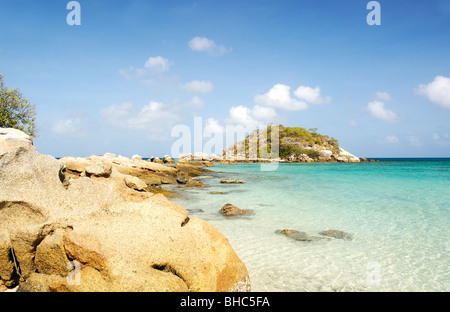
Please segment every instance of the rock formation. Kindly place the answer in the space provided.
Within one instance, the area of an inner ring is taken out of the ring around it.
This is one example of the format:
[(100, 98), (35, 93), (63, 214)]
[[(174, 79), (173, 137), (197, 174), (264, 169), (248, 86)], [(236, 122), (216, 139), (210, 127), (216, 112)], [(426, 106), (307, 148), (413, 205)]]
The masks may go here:
[(252, 211), (251, 210), (247, 210), (241, 209), (231, 204), (227, 203), (222, 207), (220, 211), (223, 215), (228, 216), (234, 216), (239, 215), (252, 213)]
[[(189, 217), (186, 210), (170, 201), (162, 195), (143, 191), (137, 191), (126, 183), (127, 172), (146, 171), (176, 178), (176, 169), (163, 169), (145, 161), (124, 159), (118, 165), (116, 156), (111, 154), (83, 160), (68, 158), (63, 161), (38, 153), (28, 140), (19, 139), (16, 146), (10, 142), (1, 146), (0, 157), (0, 252), (0, 284), (9, 287), (19, 285), (19, 291), (53, 291), (104, 292), (129, 291), (137, 292), (208, 291), (248, 291), (250, 287), (247, 269), (234, 251), (225, 237), (212, 225), (195, 217)], [(101, 158), (111, 161), (95, 161)], [(128, 167), (128, 161), (136, 164)], [(140, 162), (147, 163), (149, 167), (143, 166)]]
[[(210, 171), (203, 168), (203, 164), (197, 164), (193, 163), (187, 164), (178, 164), (174, 166), (169, 166), (156, 162), (145, 161), (140, 158), (135, 157), (131, 159), (123, 156), (107, 153), (100, 156), (95, 155), (85, 158), (68, 156), (60, 159), (64, 164), (66, 177), (76, 179), (85, 176), (96, 178), (113, 176), (128, 175), (138, 178), (149, 186), (159, 186), (165, 184), (175, 184), (180, 183), (185, 184), (191, 178)], [(180, 182), (179, 175), (183, 175), (185, 181)]]

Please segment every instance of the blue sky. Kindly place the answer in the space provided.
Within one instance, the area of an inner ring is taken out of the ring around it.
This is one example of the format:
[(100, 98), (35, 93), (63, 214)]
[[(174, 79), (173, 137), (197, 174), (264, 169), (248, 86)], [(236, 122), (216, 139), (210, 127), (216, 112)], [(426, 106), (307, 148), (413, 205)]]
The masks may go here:
[(366, 8), (368, 0), (271, 1), (267, 0), (188, 1), (110, 1), (81, 0), (81, 25), (69, 26), (66, 21), (68, 1), (0, 0), (0, 72), (9, 88), (17, 87), (36, 105), (39, 134), (34, 143), (40, 152), (58, 157), (68, 155), (85, 156), (109, 152), (126, 156), (137, 154), (147, 157), (169, 154), (176, 138), (170, 135), (175, 125), (185, 125), (193, 129), (194, 117), (201, 117), (203, 129), (222, 131), (228, 124), (241, 124), (251, 127), (270, 122), (317, 129), (321, 133), (335, 137), (343, 148), (360, 157), (450, 157), (450, 1), (442, 0), (420, 1), (378, 1), (381, 8), (381, 25), (368, 25), (366, 18), (371, 11)]

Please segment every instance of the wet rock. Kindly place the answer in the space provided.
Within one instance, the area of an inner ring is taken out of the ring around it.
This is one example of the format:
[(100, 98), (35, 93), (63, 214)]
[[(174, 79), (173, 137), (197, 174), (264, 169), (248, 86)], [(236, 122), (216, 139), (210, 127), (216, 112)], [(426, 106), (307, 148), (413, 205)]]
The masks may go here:
[(227, 192), (217, 191), (211, 191), (210, 194), (227, 194)]
[(223, 184), (241, 184), (245, 183), (245, 181), (236, 179), (222, 179), (221, 182)]
[(251, 210), (244, 210), (237, 207), (231, 204), (227, 203), (222, 207), (220, 211), (223, 215), (228, 216), (233, 216), (245, 214), (248, 214), (252, 212)]
[(189, 175), (184, 172), (178, 172), (177, 175), (177, 182), (181, 184), (187, 184), (190, 180), (190, 179)]
[(319, 233), (321, 235), (338, 239), (350, 240), (352, 239), (352, 235), (348, 233), (338, 230), (326, 230), (328, 231), (323, 231)]
[(277, 230), (275, 233), (284, 235), (290, 238), (294, 239), (298, 241), (302, 241), (309, 242), (322, 240), (327, 238), (313, 236), (309, 236), (307, 233), (295, 230), (288, 229), (285, 229), (281, 230)]
[(199, 181), (195, 181), (191, 180), (186, 183), (186, 187), (206, 187), (207, 185)]
[(173, 168), (179, 172), (183, 172), (184, 173), (191, 177), (194, 177), (202, 174), (207, 172), (211, 172), (212, 171), (204, 168), (203, 167), (203, 163), (177, 163)]
[(237, 164), (237, 161), (236, 160), (224, 159), (220, 161), (220, 164), (225, 165), (233, 165)]

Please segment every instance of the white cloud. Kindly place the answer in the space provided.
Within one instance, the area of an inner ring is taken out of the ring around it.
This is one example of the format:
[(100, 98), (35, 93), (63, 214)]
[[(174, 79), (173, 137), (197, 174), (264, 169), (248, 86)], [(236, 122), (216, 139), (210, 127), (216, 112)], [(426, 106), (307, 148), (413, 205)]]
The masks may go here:
[(164, 109), (164, 105), (161, 103), (152, 101), (147, 105), (145, 106), (139, 111), (138, 115), (134, 116), (128, 120), (128, 127), (136, 129), (153, 129), (156, 124), (160, 125), (162, 120), (162, 123), (166, 123), (170, 124), (178, 120), (178, 116), (171, 112)]
[(273, 108), (269, 107), (264, 107), (259, 105), (255, 105), (251, 111), (251, 115), (257, 120), (260, 121), (270, 121), (276, 117), (277, 115), (276, 111)]
[(374, 117), (381, 120), (388, 122), (394, 122), (398, 121), (398, 117), (397, 114), (392, 111), (387, 109), (384, 107), (384, 103), (379, 101), (375, 101), (368, 103), (366, 110)]
[(225, 128), (221, 125), (220, 125), (219, 121), (218, 121), (213, 118), (210, 118), (206, 120), (204, 128), (204, 132), (205, 136), (210, 136), (213, 134), (221, 134), (225, 133)]
[(170, 133), (170, 127), (181, 118), (177, 115), (165, 107), (165, 105), (158, 102), (152, 101), (140, 109), (136, 108), (130, 103), (123, 103), (119, 105), (112, 105), (100, 110), (100, 116), (104, 118), (111, 125), (119, 128), (133, 130), (145, 130), (144, 133), (149, 137), (153, 139), (166, 139)]
[(393, 100), (390, 94), (386, 92), (376, 92), (376, 97), (380, 100), (387, 101), (391, 101)]
[(151, 57), (147, 60), (145, 64), (145, 68), (155, 72), (164, 72), (169, 70), (172, 64), (172, 62), (160, 56), (155, 56), (157, 57)]
[(427, 96), (430, 101), (439, 106), (445, 108), (450, 109), (450, 78), (442, 76), (438, 76), (430, 83), (425, 85), (421, 84), (416, 91), (417, 94)]
[(127, 118), (132, 112), (134, 109), (132, 103), (131, 103), (126, 102), (119, 105), (112, 105), (106, 108), (101, 109), (100, 112), (100, 116), (101, 116), (107, 119), (110, 123), (115, 124), (120, 124), (120, 121)]
[(301, 100), (303, 100), (309, 103), (316, 104), (326, 104), (331, 102), (331, 97), (327, 96), (323, 97), (320, 94), (320, 87), (313, 88), (306, 86), (300, 86), (294, 91), (294, 95)]
[(169, 71), (170, 68), (173, 64), (173, 62), (167, 59), (160, 56), (154, 57), (149, 57), (145, 63), (143, 68), (136, 68), (132, 66), (124, 69), (120, 69), (119, 72), (120, 75), (127, 79), (137, 78), (141, 78), (147, 75), (152, 74), (160, 73)]
[(264, 126), (273, 121), (277, 116), (276, 112), (273, 108), (256, 105), (251, 109), (244, 106), (240, 105), (231, 107), (227, 121), (228, 124), (241, 125), (247, 127), (256, 128)]
[(81, 138), (86, 136), (85, 122), (83, 118), (79, 117), (74, 117), (68, 119), (60, 120), (55, 123), (51, 129), (53, 134), (59, 136), (64, 136), (74, 138)]
[(296, 100), (291, 97), (290, 92), (290, 87), (286, 85), (280, 84), (275, 84), (266, 94), (260, 95), (256, 95), (254, 99), (255, 103), (259, 105), (276, 108), (289, 111), (295, 111), (304, 110), (308, 108), (308, 106), (305, 102)]
[(212, 40), (205, 37), (195, 37), (188, 42), (189, 46), (192, 51), (202, 52), (206, 52), (207, 54), (211, 55), (220, 56), (232, 50), (228, 48), (227, 48), (223, 45), (219, 45), (217, 44)]
[(212, 91), (214, 87), (212, 83), (209, 81), (201, 81), (196, 80), (180, 85), (181, 88), (187, 91), (191, 92), (204, 93), (208, 93)]
[(229, 119), (229, 123), (234, 124), (238, 124), (245, 125), (254, 124), (255, 122), (251, 115), (251, 110), (247, 107), (241, 105), (237, 106), (232, 106), (229, 112), (230, 116)]
[(391, 143), (394, 144), (399, 142), (399, 139), (394, 135), (388, 135), (385, 140), (387, 143)]
[(196, 96), (194, 96), (190, 101), (185, 104), (185, 106), (193, 108), (203, 108), (204, 106), (204, 102), (203, 100)]

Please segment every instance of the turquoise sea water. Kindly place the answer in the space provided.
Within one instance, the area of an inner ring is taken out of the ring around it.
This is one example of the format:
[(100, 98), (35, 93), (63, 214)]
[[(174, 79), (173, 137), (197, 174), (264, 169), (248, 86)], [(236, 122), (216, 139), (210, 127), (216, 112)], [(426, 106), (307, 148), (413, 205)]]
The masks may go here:
[[(199, 178), (209, 187), (201, 188), (184, 188), (180, 196), (170, 199), (188, 210), (192, 216), (201, 218), (215, 225), (227, 238), (249, 271), (253, 291), (450, 291), (449, 257), (450, 192), (450, 159), (418, 160), (408, 159), (352, 164), (323, 163), (301, 164), (279, 164), (276, 171), (260, 171), (260, 164), (217, 165), (211, 169), (215, 172)], [(312, 242), (296, 241), (274, 232), (280, 229), (295, 229), (317, 237), (321, 231), (332, 229), (344, 231), (352, 235), (352, 240), (331, 239)], [(254, 214), (238, 217), (224, 217), (218, 212), (225, 203), (231, 203), (242, 209), (252, 209)], [(219, 184), (222, 178), (235, 178), (245, 180), (246, 184), (232, 185)], [(210, 194), (211, 191), (223, 191), (227, 194)], [(176, 190), (179, 186), (170, 186)]]

